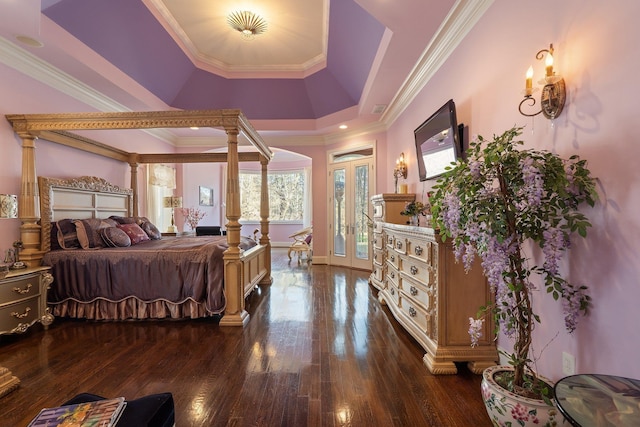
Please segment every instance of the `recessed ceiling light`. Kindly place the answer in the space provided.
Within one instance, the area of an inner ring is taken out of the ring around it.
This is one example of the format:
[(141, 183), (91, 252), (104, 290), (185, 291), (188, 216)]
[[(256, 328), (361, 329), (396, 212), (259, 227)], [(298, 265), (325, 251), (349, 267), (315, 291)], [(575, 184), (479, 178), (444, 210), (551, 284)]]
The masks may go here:
[(343, 124), (338, 127), (341, 129), (346, 129), (349, 127), (345, 124)]
[(193, 126), (195, 127), (190, 127), (191, 130), (197, 130), (200, 128), (198, 127)]

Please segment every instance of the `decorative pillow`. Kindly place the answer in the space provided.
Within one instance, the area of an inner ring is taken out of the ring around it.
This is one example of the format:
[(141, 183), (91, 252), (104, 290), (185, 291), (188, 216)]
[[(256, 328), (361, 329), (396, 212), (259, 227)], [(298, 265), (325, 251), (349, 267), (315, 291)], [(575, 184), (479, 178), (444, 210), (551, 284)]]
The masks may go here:
[(149, 236), (145, 232), (139, 225), (133, 223), (131, 224), (119, 224), (117, 227), (124, 231), (127, 234), (131, 241), (131, 245), (137, 244), (141, 242), (150, 240)]
[(134, 223), (138, 225), (143, 229), (150, 239), (155, 240), (161, 239), (161, 233), (157, 227), (145, 217), (137, 216), (129, 217), (115, 216), (115, 215), (110, 217), (110, 219), (115, 221), (119, 224), (130, 224)]
[(57, 237), (58, 245), (63, 249), (76, 249), (80, 248), (80, 243), (78, 239), (76, 228), (74, 220), (70, 219), (63, 219), (57, 222)]
[(74, 220), (78, 239), (80, 246), (84, 249), (88, 249), (101, 248), (105, 246), (103, 241), (99, 233), (101, 229), (111, 227), (115, 225), (113, 221), (109, 220), (103, 220), (96, 218), (89, 218), (91, 219)]
[(157, 227), (154, 224), (147, 220), (140, 225), (143, 230), (148, 236), (151, 240), (158, 240), (162, 238), (161, 233)]
[(136, 218), (137, 217), (125, 217), (113, 215), (108, 218), (115, 221), (119, 224), (126, 224), (137, 223)]
[(131, 245), (131, 240), (125, 231), (121, 229), (116, 226), (101, 229), (99, 233), (104, 243), (109, 247), (127, 247)]

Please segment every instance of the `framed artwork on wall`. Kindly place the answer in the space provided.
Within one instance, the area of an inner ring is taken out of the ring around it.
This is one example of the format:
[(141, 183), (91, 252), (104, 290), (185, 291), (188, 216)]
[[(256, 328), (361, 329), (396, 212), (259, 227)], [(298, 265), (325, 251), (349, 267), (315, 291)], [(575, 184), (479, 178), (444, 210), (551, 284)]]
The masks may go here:
[(207, 187), (199, 186), (199, 205), (202, 206), (213, 206), (213, 189)]

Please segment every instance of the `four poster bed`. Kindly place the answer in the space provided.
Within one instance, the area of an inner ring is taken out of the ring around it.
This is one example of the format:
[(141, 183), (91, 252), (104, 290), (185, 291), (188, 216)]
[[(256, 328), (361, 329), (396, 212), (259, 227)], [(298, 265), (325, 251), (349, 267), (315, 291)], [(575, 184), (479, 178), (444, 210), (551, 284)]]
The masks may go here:
[[(51, 265), (54, 279), (48, 300), (56, 315), (93, 319), (194, 318), (223, 314), (220, 325), (244, 326), (250, 317), (244, 307), (244, 300), (257, 284), (271, 284), (271, 261), (268, 223), (267, 165), (273, 154), (239, 110), (6, 115), (16, 133), (23, 139), (21, 195), (19, 199), (19, 215), (22, 221), (21, 238), (24, 247), (19, 258), (29, 266)], [(191, 163), (196, 162), (227, 162), (226, 236), (186, 237), (163, 240), (155, 227), (138, 214), (137, 173), (140, 164), (161, 163)], [(141, 129), (191, 127), (223, 127), (228, 137), (228, 153), (197, 153), (151, 154), (130, 153), (69, 132), (73, 130), (102, 129)], [(96, 177), (60, 179), (36, 176), (35, 143), (37, 137), (128, 163), (131, 168), (131, 189), (123, 189)], [(261, 235), (258, 242), (240, 236), (239, 161), (258, 161), (262, 164)], [(258, 151), (239, 153), (237, 136), (241, 131)], [(128, 243), (120, 243), (123, 229)]]

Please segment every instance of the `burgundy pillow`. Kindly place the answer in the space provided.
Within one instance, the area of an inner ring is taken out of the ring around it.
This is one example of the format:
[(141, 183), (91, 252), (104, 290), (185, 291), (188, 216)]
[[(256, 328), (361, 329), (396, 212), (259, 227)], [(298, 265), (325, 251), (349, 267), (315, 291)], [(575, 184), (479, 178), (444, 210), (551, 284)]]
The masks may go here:
[(137, 244), (141, 242), (150, 240), (149, 236), (145, 232), (138, 224), (132, 223), (130, 224), (119, 224), (117, 227), (122, 230), (127, 234), (131, 241), (131, 245)]
[(100, 230), (100, 235), (106, 246), (111, 247), (127, 247), (131, 245), (131, 240), (125, 231), (117, 227), (108, 227)]

